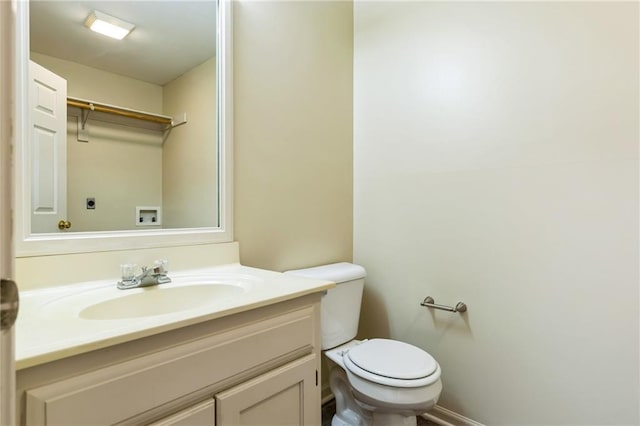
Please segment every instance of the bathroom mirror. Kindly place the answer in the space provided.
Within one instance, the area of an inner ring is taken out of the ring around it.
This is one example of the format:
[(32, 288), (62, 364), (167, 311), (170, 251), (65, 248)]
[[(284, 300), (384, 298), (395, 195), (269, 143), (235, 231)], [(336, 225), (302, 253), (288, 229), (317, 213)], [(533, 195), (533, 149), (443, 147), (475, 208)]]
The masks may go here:
[[(17, 153), (16, 227), (18, 256), (95, 251), (232, 241), (231, 208), (230, 68), (230, 1), (40, 1), (18, 2), (17, 55), (18, 109), (21, 113)], [(124, 40), (114, 40), (92, 32), (83, 24), (94, 10), (136, 25)], [(58, 103), (50, 110), (64, 110), (67, 114), (66, 123), (57, 134), (40, 126), (32, 110), (48, 111), (45, 104), (55, 98)], [(66, 136), (66, 152), (59, 154), (50, 147), (60, 135)], [(58, 90), (48, 79), (50, 73), (66, 81), (66, 90)], [(67, 178), (63, 189), (56, 188), (51, 184), (65, 174)], [(158, 117), (165, 121), (159, 124), (155, 122)], [(115, 109), (104, 112), (103, 107)]]

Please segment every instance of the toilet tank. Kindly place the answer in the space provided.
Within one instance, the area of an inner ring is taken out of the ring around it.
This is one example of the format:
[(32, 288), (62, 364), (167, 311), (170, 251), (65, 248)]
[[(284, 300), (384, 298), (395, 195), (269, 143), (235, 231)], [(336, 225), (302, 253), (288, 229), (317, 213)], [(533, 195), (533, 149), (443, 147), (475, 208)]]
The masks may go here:
[(306, 277), (336, 282), (336, 287), (327, 291), (321, 302), (321, 323), (322, 345), (323, 350), (335, 347), (354, 339), (357, 334), (364, 283), (366, 272), (362, 266), (344, 262), (303, 269), (289, 271), (285, 273)]

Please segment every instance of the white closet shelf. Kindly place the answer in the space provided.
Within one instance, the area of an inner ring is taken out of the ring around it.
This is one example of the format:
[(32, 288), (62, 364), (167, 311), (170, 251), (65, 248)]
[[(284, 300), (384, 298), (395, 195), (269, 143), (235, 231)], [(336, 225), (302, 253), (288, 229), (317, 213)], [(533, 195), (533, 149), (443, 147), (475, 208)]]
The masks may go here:
[(161, 131), (166, 131), (183, 124), (186, 123), (186, 120), (176, 123), (172, 117), (148, 112), (131, 109), (88, 100), (78, 98), (68, 97), (67, 104), (69, 115), (80, 117), (80, 124), (83, 129), (90, 114), (93, 119), (115, 123), (135, 127), (139, 127)]

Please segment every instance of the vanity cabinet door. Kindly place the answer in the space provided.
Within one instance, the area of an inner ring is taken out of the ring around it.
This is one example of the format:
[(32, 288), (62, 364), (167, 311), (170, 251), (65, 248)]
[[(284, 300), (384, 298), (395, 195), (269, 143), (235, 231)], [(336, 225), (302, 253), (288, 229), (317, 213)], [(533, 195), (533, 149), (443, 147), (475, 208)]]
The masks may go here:
[(215, 426), (215, 399), (211, 399), (200, 403), (153, 423), (147, 426)]
[(316, 425), (320, 424), (320, 397), (318, 387), (316, 383), (316, 356), (311, 354), (232, 388), (216, 395), (217, 408), (216, 413), (216, 426), (259, 425), (267, 426)]

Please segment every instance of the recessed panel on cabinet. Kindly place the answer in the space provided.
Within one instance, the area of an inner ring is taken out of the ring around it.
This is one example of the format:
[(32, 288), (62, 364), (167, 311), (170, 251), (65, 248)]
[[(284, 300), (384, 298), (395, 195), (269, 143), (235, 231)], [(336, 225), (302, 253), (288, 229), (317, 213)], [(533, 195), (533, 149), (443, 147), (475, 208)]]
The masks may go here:
[(216, 426), (270, 425), (289, 426), (311, 425), (319, 419), (320, 402), (318, 388), (316, 384), (316, 358), (314, 353), (248, 381), (216, 395), (217, 406), (216, 419)]

